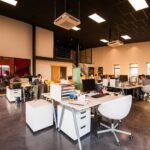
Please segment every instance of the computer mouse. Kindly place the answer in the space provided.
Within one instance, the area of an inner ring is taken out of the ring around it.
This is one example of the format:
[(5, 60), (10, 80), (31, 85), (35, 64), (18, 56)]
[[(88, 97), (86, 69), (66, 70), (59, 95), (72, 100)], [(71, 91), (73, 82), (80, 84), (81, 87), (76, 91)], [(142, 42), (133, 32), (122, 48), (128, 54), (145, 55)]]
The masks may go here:
[(109, 93), (105, 93), (105, 95), (111, 95)]
[(116, 96), (118, 96), (118, 94), (116, 93), (113, 94)]

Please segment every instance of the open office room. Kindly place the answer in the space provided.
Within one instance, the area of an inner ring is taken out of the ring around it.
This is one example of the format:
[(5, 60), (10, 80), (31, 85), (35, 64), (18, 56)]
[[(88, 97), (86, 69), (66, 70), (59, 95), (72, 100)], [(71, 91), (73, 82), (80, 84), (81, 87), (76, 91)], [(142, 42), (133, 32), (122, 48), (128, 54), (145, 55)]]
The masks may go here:
[(16, 149), (27, 150), (64, 150), (68, 149), (73, 150), (112, 150), (116, 149), (127, 150), (149, 150), (150, 144), (150, 66), (150, 0), (97, 0), (93, 1), (89, 0), (84, 1), (78, 0), (53, 0), (49, 1), (17, 0), (0, 0), (0, 123), (0, 146), (2, 150)]

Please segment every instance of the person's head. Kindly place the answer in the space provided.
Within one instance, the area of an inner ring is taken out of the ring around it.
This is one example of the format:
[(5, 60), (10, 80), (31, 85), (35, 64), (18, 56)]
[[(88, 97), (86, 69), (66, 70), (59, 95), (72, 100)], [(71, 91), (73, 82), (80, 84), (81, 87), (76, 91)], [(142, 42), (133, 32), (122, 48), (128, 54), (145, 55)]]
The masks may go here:
[(141, 75), (138, 75), (138, 77), (141, 81)]
[(141, 80), (146, 78), (147, 77), (143, 74), (141, 75), (139, 75), (139, 79), (141, 79)]
[(39, 80), (42, 80), (42, 75), (40, 74), (38, 74), (37, 77)]

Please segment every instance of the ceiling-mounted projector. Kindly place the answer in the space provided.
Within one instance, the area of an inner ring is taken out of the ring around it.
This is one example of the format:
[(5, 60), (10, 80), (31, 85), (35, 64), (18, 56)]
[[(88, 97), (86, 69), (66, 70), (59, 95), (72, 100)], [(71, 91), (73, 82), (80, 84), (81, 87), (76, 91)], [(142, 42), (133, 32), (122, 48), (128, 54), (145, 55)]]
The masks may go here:
[(56, 19), (54, 20), (54, 24), (65, 29), (69, 30), (76, 26), (80, 24), (80, 20), (65, 12), (66, 13), (64, 13)]
[(120, 46), (124, 44), (123, 42), (119, 40), (115, 40), (115, 41), (108, 42), (107, 45), (111, 47), (116, 47)]

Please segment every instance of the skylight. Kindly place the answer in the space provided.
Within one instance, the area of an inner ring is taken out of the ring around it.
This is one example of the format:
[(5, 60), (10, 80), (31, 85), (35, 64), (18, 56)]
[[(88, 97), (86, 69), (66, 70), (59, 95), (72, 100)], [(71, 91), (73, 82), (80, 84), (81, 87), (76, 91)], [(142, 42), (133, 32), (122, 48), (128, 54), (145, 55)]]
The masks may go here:
[(136, 11), (144, 9), (149, 7), (146, 1), (144, 0), (128, 0), (129, 2), (133, 7)]
[(87, 16), (98, 23), (100, 23), (106, 21), (106, 20), (99, 16), (99, 15), (95, 13), (93, 14), (89, 16)]

